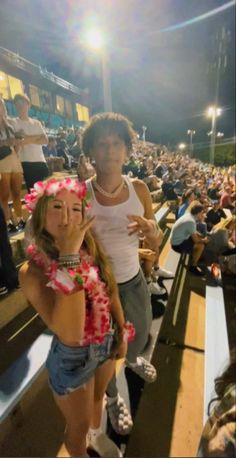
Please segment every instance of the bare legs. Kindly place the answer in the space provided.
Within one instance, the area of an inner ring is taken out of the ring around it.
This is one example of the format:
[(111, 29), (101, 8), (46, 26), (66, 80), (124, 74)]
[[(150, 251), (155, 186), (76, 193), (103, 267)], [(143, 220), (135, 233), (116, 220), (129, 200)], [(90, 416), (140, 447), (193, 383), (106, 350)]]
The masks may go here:
[(10, 179), (10, 187), (13, 201), (13, 205), (16, 215), (18, 218), (22, 218), (22, 207), (21, 200), (20, 196), (23, 178), (23, 174), (21, 173), (12, 173)]
[(193, 266), (197, 266), (197, 264), (203, 252), (205, 247), (204, 243), (195, 243), (193, 248), (192, 255), (192, 264)]
[(66, 421), (65, 444), (70, 456), (75, 457), (81, 457), (86, 456), (86, 437), (90, 426), (95, 429), (100, 427), (102, 414), (103, 400), (104, 394), (108, 383), (113, 375), (115, 368), (115, 360), (108, 360), (96, 370), (95, 375), (83, 386), (69, 394), (64, 396), (59, 396), (55, 395), (55, 400)]
[(22, 173), (2, 173), (0, 183), (0, 200), (4, 213), (7, 222), (10, 218), (10, 214), (8, 204), (10, 198), (10, 194), (12, 194), (13, 203), (14, 209), (18, 218), (22, 218), (22, 207), (20, 197), (21, 188), (22, 184), (23, 177)]

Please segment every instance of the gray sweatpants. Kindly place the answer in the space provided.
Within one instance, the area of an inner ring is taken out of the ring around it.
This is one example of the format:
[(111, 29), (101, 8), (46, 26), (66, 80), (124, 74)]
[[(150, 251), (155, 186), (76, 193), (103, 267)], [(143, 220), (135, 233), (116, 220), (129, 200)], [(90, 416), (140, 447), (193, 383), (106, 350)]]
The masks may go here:
[[(124, 284), (118, 285), (120, 298), (124, 313), (125, 320), (133, 323), (136, 331), (135, 339), (128, 344), (127, 360), (131, 363), (136, 362), (136, 359), (142, 352), (146, 344), (151, 326), (152, 318), (152, 313), (150, 297), (142, 270), (140, 270), (136, 277)], [(108, 386), (107, 393), (110, 397), (115, 397), (117, 394), (116, 380), (114, 376)]]

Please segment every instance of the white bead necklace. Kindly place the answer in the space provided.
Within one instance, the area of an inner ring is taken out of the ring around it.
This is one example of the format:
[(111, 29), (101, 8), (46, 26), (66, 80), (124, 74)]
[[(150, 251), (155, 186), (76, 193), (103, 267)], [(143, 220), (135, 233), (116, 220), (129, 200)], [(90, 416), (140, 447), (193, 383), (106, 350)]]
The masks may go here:
[(106, 191), (95, 181), (92, 182), (97, 191), (104, 196), (110, 198), (115, 198), (119, 195), (123, 188), (125, 184), (123, 177), (121, 183), (116, 189), (116, 190), (111, 193), (110, 193)]

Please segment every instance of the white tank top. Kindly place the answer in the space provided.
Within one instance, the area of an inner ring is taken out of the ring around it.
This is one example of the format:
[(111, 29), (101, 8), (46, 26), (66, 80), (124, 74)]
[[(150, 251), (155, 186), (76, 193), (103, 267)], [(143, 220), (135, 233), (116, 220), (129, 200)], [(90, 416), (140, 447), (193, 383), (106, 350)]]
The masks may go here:
[(144, 216), (144, 208), (139, 199), (131, 182), (127, 176), (122, 176), (128, 185), (129, 196), (128, 200), (120, 204), (113, 206), (105, 206), (98, 203), (94, 193), (91, 181), (87, 181), (88, 189), (92, 195), (91, 206), (89, 209), (89, 215), (96, 216), (93, 227), (99, 241), (102, 245), (111, 262), (113, 270), (117, 283), (127, 282), (137, 274), (140, 268), (138, 251), (139, 245), (139, 240), (137, 234), (129, 236), (127, 226), (129, 223), (127, 216), (131, 214), (140, 216)]

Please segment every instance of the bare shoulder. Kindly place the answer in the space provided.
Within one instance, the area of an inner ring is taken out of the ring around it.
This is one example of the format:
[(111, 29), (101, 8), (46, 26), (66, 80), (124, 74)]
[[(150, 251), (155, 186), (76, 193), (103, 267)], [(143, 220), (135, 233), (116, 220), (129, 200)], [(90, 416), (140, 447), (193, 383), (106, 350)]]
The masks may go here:
[(147, 186), (143, 181), (138, 179), (133, 179), (132, 183), (140, 201), (142, 204), (144, 208), (144, 216), (148, 219), (154, 219), (153, 211), (152, 208), (152, 204), (151, 195), (149, 190)]
[(132, 183), (137, 193), (141, 193), (141, 194), (145, 195), (150, 192), (146, 184), (141, 180), (137, 178), (134, 178), (132, 181)]
[(19, 280), (20, 284), (23, 289), (24, 290), (28, 289), (28, 290), (33, 288), (34, 289), (44, 281), (45, 283), (45, 276), (40, 268), (30, 261), (26, 261), (20, 269), (19, 272)]
[(36, 274), (39, 269), (34, 264), (29, 261), (26, 261), (21, 267), (19, 271), (19, 277), (22, 279), (28, 278), (29, 276), (36, 275)]

